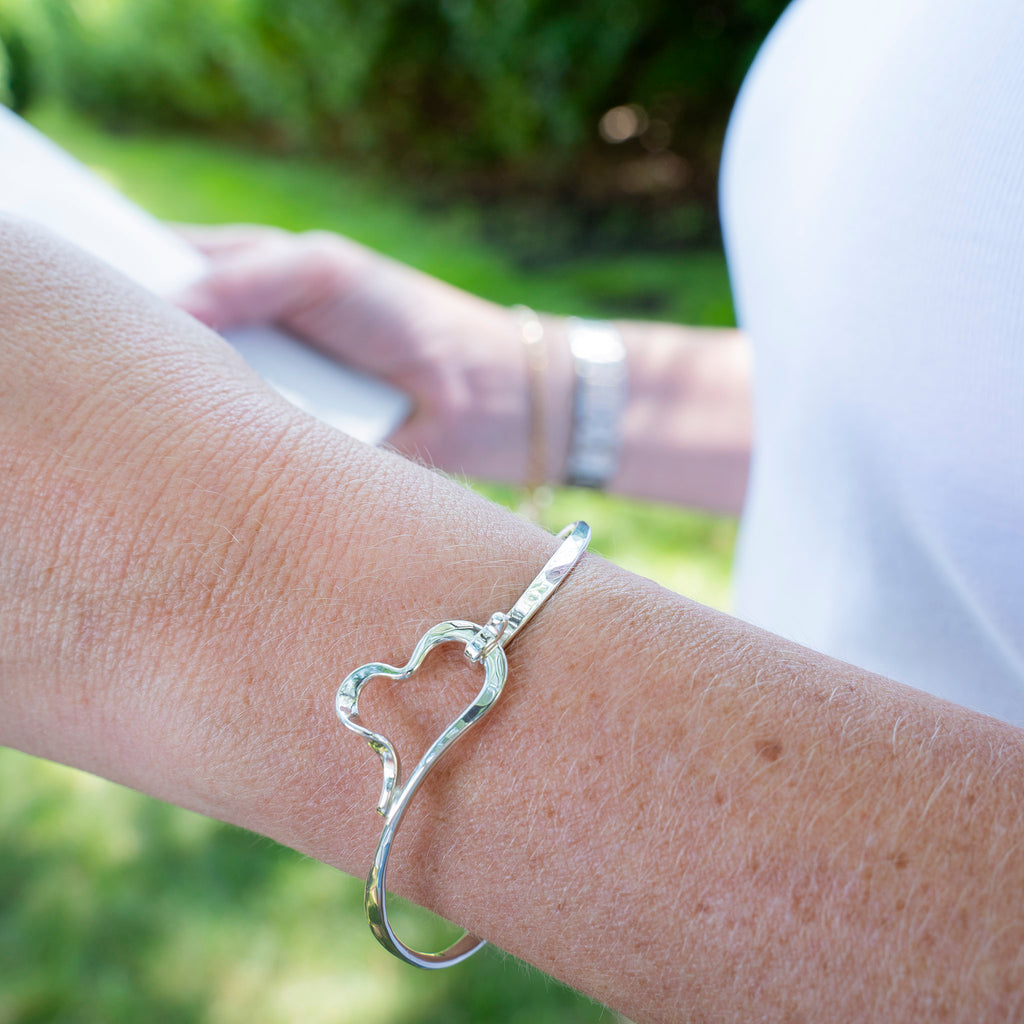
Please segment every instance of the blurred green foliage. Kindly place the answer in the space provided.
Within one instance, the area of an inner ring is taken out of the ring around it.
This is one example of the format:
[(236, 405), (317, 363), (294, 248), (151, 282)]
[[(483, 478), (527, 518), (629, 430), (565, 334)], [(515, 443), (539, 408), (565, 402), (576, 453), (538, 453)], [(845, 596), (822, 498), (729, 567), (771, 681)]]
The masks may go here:
[[(616, 252), (569, 249), (574, 255), (548, 256), (540, 266), (514, 258), (502, 233), (504, 213), (467, 195), (425, 205), (415, 186), (326, 161), (256, 153), (245, 147), (188, 136), (150, 131), (113, 135), (54, 105), (32, 109), (31, 121), (144, 207), (169, 220), (202, 222), (266, 222), (293, 230), (333, 229), (474, 293), (506, 305), (524, 301), (551, 313), (603, 316), (641, 317), (712, 326), (731, 326), (734, 322), (727, 269), (721, 249)], [(525, 211), (524, 222), (533, 223), (531, 211)]]
[[(354, 0), (0, 0), (0, 38), (7, 47), (7, 93), (19, 107), (47, 97), (98, 117), (117, 131), (144, 125), (199, 130), (279, 151), (356, 158), (418, 180), (420, 186), (471, 188), (490, 194), (534, 194), (585, 207), (593, 217), (604, 210), (609, 195), (638, 204), (690, 202), (691, 215), (672, 223), (677, 236), (708, 234), (720, 142), (735, 93), (757, 45), (785, 5), (785, 0), (599, 0), (576, 4), (558, 0)], [(627, 105), (638, 114), (635, 130), (617, 145), (602, 140), (597, 127), (606, 110)]]
[[(0, 748), (0, 1023), (5, 1024), (392, 1024), (593, 1024), (616, 1021), (615, 1015), (492, 949), (450, 972), (424, 974), (410, 969), (377, 948), (363, 920), (361, 882), (250, 833), (174, 808), (90, 776)], [(397, 925), (415, 942), (437, 943), (441, 926), (416, 909), (397, 905)]]

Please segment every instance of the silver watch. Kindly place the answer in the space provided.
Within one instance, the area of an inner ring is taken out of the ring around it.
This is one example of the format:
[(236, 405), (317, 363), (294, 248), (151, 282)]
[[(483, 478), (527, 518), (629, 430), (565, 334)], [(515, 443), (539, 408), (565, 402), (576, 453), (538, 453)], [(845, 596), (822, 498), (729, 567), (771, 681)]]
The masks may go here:
[(627, 397), (626, 351), (618, 329), (610, 322), (570, 318), (567, 327), (569, 344), (574, 363), (575, 383), (566, 483), (575, 486), (602, 488), (610, 481), (617, 469), (621, 445), (621, 420)]

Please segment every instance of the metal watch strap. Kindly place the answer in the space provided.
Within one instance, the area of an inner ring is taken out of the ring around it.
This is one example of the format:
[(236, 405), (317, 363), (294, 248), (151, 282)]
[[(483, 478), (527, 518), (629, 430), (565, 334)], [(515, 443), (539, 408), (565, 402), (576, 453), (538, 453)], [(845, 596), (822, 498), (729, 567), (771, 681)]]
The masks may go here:
[(575, 385), (566, 482), (574, 486), (601, 488), (612, 478), (617, 468), (621, 444), (620, 422), (627, 395), (626, 351), (618, 329), (610, 322), (570, 318), (567, 327), (569, 344), (574, 363)]

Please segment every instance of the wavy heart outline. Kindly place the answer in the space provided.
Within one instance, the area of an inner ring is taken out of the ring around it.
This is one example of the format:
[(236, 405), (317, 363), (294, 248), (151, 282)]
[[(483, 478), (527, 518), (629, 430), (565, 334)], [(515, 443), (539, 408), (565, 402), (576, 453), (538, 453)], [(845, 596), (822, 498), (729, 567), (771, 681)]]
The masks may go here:
[(386, 910), (385, 874), (390, 849), (402, 817), (412, 798), (430, 770), (447, 749), (486, 714), (501, 693), (507, 677), (507, 660), (502, 647), (495, 646), (485, 652), (478, 663), (484, 668), (484, 682), (476, 698), (451, 722), (426, 751), (407, 780), (402, 783), (400, 758), (393, 744), (384, 736), (366, 727), (359, 717), (358, 700), (363, 689), (374, 677), (399, 681), (412, 677), (433, 649), (443, 643), (456, 642), (466, 647), (479, 637), (482, 626), (464, 620), (447, 620), (432, 627), (420, 638), (406, 664), (400, 668), (383, 663), (367, 663), (354, 670), (342, 682), (337, 692), (335, 707), (338, 718), (346, 728), (363, 738), (380, 758), (384, 775), (382, 792), (377, 807), (385, 822), (366, 884), (364, 903), (370, 927), (379, 942), (402, 959), (425, 968), (447, 967), (468, 958), (486, 943), (468, 932), (442, 953), (422, 953), (411, 949), (396, 936), (389, 923)]

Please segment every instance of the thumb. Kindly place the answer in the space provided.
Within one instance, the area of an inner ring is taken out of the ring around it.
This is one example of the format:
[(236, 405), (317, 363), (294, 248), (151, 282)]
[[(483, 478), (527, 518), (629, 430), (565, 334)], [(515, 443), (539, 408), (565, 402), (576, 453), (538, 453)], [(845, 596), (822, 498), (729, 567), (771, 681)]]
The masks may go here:
[(169, 300), (215, 330), (224, 330), (242, 325), (283, 321), (317, 301), (321, 296), (324, 274), (306, 249), (285, 243), (273, 243), (219, 257), (202, 277), (169, 296)]

